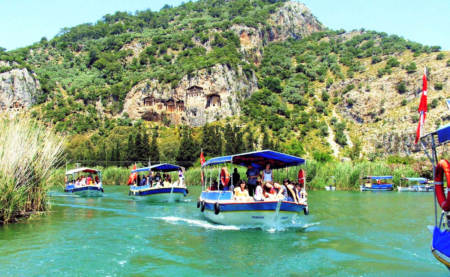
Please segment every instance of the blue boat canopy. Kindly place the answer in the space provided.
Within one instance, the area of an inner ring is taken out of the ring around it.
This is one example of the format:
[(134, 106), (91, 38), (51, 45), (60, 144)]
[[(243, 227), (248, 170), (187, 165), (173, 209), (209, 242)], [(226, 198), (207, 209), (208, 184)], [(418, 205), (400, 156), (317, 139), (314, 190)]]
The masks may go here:
[(203, 166), (218, 164), (230, 163), (243, 166), (246, 166), (251, 163), (253, 167), (260, 168), (264, 168), (267, 163), (270, 163), (272, 169), (276, 169), (290, 167), (300, 165), (305, 163), (305, 159), (299, 158), (291, 155), (285, 154), (270, 150), (262, 150), (258, 151), (240, 154), (215, 158), (208, 160)]
[(384, 179), (393, 179), (393, 176), (366, 176), (368, 177), (363, 177), (363, 179), (369, 179), (376, 180), (381, 179), (379, 180)]
[(425, 178), (410, 177), (412, 178), (408, 177), (404, 177), (406, 178), (402, 178), (402, 180), (414, 181), (425, 182), (429, 180)]
[(204, 163), (202, 167), (203, 167), (210, 165), (214, 165), (219, 164), (230, 163), (231, 161), (231, 157), (233, 156), (224, 156), (222, 157), (218, 157), (210, 159)]
[(132, 173), (138, 172), (149, 171), (156, 171), (167, 172), (176, 171), (180, 169), (180, 167), (175, 165), (169, 164), (158, 164), (156, 165), (152, 165), (154, 166), (140, 168), (132, 171)]
[(450, 123), (441, 127), (436, 131), (438, 136), (439, 143), (443, 143), (449, 141), (450, 139)]

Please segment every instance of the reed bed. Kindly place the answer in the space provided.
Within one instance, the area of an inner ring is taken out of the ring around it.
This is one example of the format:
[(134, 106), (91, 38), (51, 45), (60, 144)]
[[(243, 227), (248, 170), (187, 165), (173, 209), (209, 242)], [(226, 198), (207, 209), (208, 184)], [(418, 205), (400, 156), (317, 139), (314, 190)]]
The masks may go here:
[(55, 179), (52, 178), (52, 174), (63, 157), (64, 149), (65, 137), (55, 133), (52, 127), (47, 127), (28, 117), (16, 118), (10, 119), (3, 119), (0, 123), (0, 222), (5, 224), (19, 216), (32, 212), (44, 211), (47, 209), (46, 202), (46, 194), (53, 184)]
[[(399, 185), (402, 174), (409, 177), (420, 176), (410, 165), (390, 165), (383, 161), (372, 162), (366, 161), (353, 163), (349, 162), (342, 163), (338, 162), (331, 162), (324, 164), (318, 163), (314, 161), (307, 161), (306, 165), (285, 169), (275, 170), (274, 173), (275, 180), (279, 182), (286, 178), (293, 180), (297, 179), (299, 169), (303, 168), (306, 172), (307, 187), (310, 189), (321, 190), (330, 185), (336, 185), (337, 189), (342, 190), (358, 190), (363, 176), (379, 176), (392, 175), (394, 187)], [(200, 185), (201, 175), (201, 168), (191, 168), (185, 174), (187, 184), (192, 185)], [(241, 178), (246, 178), (246, 168), (242, 167), (237, 167)], [(219, 168), (214, 168), (212, 171), (213, 180), (217, 179), (219, 172)], [(209, 183), (210, 173), (208, 168), (207, 178)], [(229, 164), (228, 169), (230, 170)]]

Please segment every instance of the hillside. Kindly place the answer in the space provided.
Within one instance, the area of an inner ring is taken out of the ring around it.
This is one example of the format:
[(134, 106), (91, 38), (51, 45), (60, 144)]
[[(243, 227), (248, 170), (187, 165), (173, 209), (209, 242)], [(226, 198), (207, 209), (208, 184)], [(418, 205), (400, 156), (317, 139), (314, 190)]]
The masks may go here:
[[(205, 139), (208, 128), (195, 128), (190, 131), (194, 142), (206, 149), (207, 156), (271, 147), (298, 155), (308, 155), (328, 159), (329, 155), (356, 158), (362, 155), (370, 159), (394, 154), (409, 155), (414, 148), (412, 142), (417, 119), (417, 106), (419, 101), (423, 68), (428, 66), (430, 110), (426, 127), (432, 130), (449, 116), (443, 100), (449, 87), (450, 54), (435, 46), (430, 47), (409, 41), (395, 35), (363, 30), (347, 32), (326, 29), (303, 4), (296, 2), (252, 0), (231, 1), (205, 1), (189, 2), (176, 7), (165, 6), (160, 12), (142, 11), (134, 15), (120, 12), (105, 16), (96, 23), (62, 29), (59, 35), (49, 41), (45, 38), (34, 45), (10, 52), (0, 52), (0, 105), (8, 112), (31, 108), (32, 115), (55, 125), (58, 131), (70, 134), (69, 158), (81, 159), (138, 160), (126, 153), (135, 140), (137, 133), (156, 134), (162, 160), (173, 161), (179, 158), (181, 139), (187, 135), (178, 126), (200, 127), (211, 123), (216, 140)], [(217, 139), (221, 137), (219, 149), (209, 150)], [(190, 152), (198, 152), (200, 147), (194, 148)], [(231, 129), (233, 125), (246, 127)]]

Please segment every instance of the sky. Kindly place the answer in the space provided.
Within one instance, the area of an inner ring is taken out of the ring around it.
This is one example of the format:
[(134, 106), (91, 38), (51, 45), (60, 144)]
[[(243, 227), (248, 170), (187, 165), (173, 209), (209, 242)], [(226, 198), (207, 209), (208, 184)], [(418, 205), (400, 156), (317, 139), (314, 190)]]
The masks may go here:
[[(430, 0), (426, 1), (410, 0), (302, 0), (300, 2), (305, 3), (322, 23), (332, 29), (341, 29), (350, 30), (363, 28), (398, 35), (410, 40), (419, 42), (425, 45), (437, 45), (442, 46), (443, 50), (450, 50), (450, 0)], [(180, 0), (75, 0), (0, 0), (0, 46), (10, 50), (30, 45), (44, 37), (51, 39), (64, 27), (72, 27), (84, 23), (94, 23), (107, 13), (112, 14), (116, 11), (128, 11), (133, 13), (137, 10), (145, 10), (149, 8), (154, 11), (158, 11), (166, 4), (176, 6), (184, 2)]]

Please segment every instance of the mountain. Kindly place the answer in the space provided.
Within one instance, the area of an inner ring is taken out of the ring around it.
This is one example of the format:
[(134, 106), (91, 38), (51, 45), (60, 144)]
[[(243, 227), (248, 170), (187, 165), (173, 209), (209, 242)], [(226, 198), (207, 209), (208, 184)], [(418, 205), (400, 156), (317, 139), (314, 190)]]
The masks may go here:
[[(84, 24), (71, 28), (63, 28), (57, 36), (49, 41), (45, 38), (31, 46), (8, 52), (0, 51), (0, 102), (3, 109), (31, 108), (33, 115), (47, 122), (56, 124), (57, 130), (72, 135), (69, 157), (80, 159), (108, 157), (114, 147), (126, 149), (128, 135), (143, 127), (159, 132), (159, 141), (163, 160), (174, 160), (180, 144), (181, 131), (176, 126), (184, 125), (198, 127), (208, 124), (223, 127), (215, 133), (223, 137), (223, 152), (261, 149), (267, 141), (280, 150), (299, 155), (350, 157), (354, 159), (362, 155), (370, 159), (387, 155), (410, 155), (415, 148), (412, 144), (417, 118), (417, 108), (420, 95), (422, 69), (428, 66), (430, 111), (427, 118), (427, 128), (433, 129), (448, 117), (443, 100), (448, 86), (450, 55), (436, 46), (425, 46), (394, 35), (361, 29), (349, 32), (329, 30), (302, 4), (294, 1), (237, 0), (233, 1), (208, 1), (187, 2), (177, 7), (165, 6), (160, 12), (142, 11), (133, 15), (121, 12), (105, 16), (94, 24)], [(236, 125), (234, 132), (242, 135), (242, 147), (226, 148), (225, 124)], [(193, 139), (203, 146), (204, 129), (192, 129)], [(124, 152), (119, 159), (128, 159)]]

